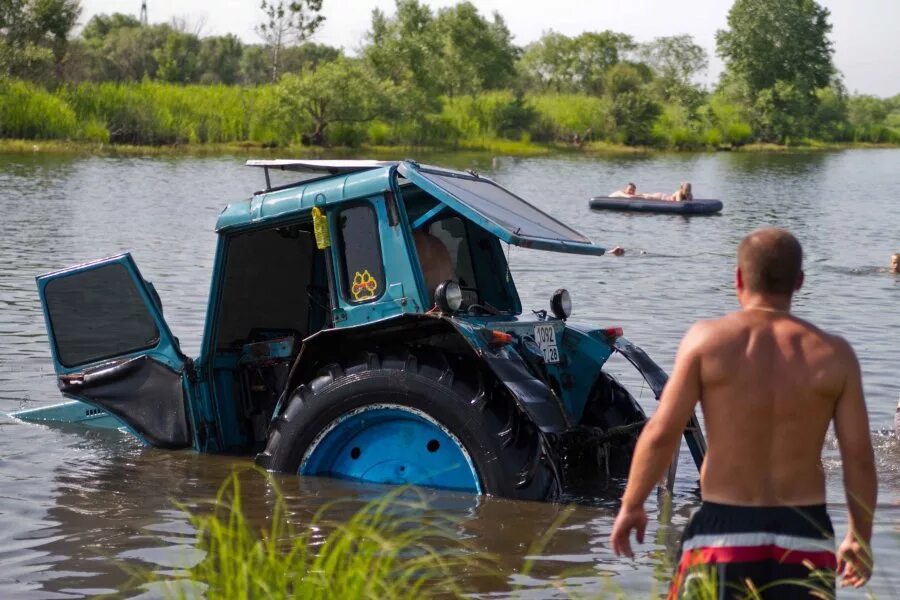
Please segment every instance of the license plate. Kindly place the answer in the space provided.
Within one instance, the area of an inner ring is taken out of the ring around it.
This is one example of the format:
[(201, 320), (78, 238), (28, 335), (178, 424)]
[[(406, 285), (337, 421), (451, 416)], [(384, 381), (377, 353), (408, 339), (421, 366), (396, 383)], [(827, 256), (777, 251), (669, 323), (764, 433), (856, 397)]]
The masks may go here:
[(546, 324), (541, 324), (534, 327), (534, 337), (543, 354), (545, 362), (549, 364), (555, 364), (559, 362), (559, 353), (556, 341), (556, 336), (555, 329), (552, 325)]

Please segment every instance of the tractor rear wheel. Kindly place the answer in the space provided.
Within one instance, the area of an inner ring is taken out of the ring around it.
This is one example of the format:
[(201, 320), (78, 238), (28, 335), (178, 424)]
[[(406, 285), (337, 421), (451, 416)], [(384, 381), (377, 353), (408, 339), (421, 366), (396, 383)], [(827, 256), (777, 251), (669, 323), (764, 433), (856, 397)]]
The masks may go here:
[(265, 469), (378, 483), (419, 485), (530, 500), (553, 500), (559, 492), (558, 479), (539, 429), (530, 422), (506, 394), (490, 394), (475, 366), (461, 358), (428, 349), (417, 349), (415, 353), (405, 349), (383, 354), (368, 353), (346, 364), (333, 363), (322, 369), (317, 378), (294, 389), (286, 406), (271, 427), (266, 448), (256, 459)]

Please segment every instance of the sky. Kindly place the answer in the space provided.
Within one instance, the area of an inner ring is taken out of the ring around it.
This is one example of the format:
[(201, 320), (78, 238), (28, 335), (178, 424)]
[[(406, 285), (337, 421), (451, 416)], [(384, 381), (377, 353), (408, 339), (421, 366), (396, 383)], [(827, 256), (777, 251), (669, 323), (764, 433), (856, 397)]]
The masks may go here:
[[(514, 36), (514, 43), (523, 46), (539, 38), (544, 31), (553, 30), (572, 37), (586, 31), (612, 30), (629, 34), (640, 42), (667, 35), (688, 34), (709, 53), (710, 67), (700, 82), (713, 84), (724, 66), (715, 54), (715, 31), (725, 28), (731, 0), (542, 0), (472, 0), (483, 15), (500, 12)], [(835, 48), (834, 61), (849, 91), (885, 97), (900, 93), (900, 0), (817, 0), (831, 11), (832, 39)], [(253, 28), (262, 18), (259, 0), (147, 0), (149, 22), (167, 22), (173, 18), (184, 19), (203, 36), (233, 33), (249, 44), (260, 42)], [(394, 0), (324, 0), (322, 14), (327, 18), (312, 41), (344, 48), (351, 55), (358, 49), (369, 26), (372, 10), (377, 7), (391, 15), (394, 9)], [(82, 25), (96, 14), (118, 12), (139, 15), (141, 0), (82, 0)], [(434, 9), (456, 4), (456, 0), (423, 0)]]

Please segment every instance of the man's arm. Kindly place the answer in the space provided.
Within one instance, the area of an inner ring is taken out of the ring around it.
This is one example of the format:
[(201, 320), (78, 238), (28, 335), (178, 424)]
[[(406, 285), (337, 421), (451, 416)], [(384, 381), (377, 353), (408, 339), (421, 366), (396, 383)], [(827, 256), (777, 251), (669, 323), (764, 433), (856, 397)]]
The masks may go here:
[(877, 491), (877, 483), (869, 424), (862, 386), (859, 362), (851, 347), (841, 339), (839, 357), (848, 370), (843, 390), (837, 400), (834, 416), (834, 426), (842, 460), (844, 484), (849, 513), (849, 531), (838, 552), (838, 572), (844, 574), (843, 584), (858, 587), (864, 584), (871, 573), (872, 559), (870, 546)]
[(632, 529), (637, 530), (637, 540), (642, 543), (646, 519), (643, 503), (665, 472), (673, 458), (692, 411), (700, 397), (701, 386), (700, 373), (700, 349), (705, 327), (701, 322), (691, 328), (683, 339), (677, 355), (672, 375), (665, 387), (657, 410), (645, 426), (638, 440), (632, 460), (627, 486), (622, 501), (622, 505), (611, 535), (613, 549), (616, 554), (633, 555), (629, 539)]

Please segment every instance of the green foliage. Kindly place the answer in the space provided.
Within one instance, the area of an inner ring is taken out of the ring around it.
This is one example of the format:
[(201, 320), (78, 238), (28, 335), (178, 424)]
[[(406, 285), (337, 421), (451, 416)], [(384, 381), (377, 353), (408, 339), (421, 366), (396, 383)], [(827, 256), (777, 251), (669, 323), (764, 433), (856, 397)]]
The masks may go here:
[(290, 128), (293, 135), (299, 134), (304, 143), (323, 145), (332, 142), (326, 136), (328, 127), (333, 124), (341, 124), (340, 135), (342, 141), (356, 145), (362, 141), (362, 124), (369, 122), (382, 115), (386, 110), (388, 95), (379, 81), (357, 61), (340, 58), (335, 61), (324, 64), (314, 71), (308, 71), (299, 75), (289, 74), (284, 76), (276, 87), (277, 109), (285, 126)]
[(200, 48), (195, 69), (200, 73), (199, 82), (205, 84), (221, 83), (231, 85), (239, 82), (241, 74), (241, 62), (244, 52), (244, 46), (236, 35), (228, 34), (229, 35), (209, 37), (200, 40)]
[(693, 85), (692, 80), (706, 69), (708, 62), (705, 50), (694, 42), (692, 36), (678, 35), (679, 36), (660, 37), (641, 45), (639, 53), (642, 59), (653, 71), (655, 75), (654, 86), (660, 98), (666, 101), (673, 101), (688, 107), (695, 108), (699, 105), (701, 95)]
[(813, 0), (736, 0), (728, 15), (729, 30), (721, 30), (716, 33), (717, 49), (729, 70), (747, 83), (752, 94), (771, 88), (778, 82), (786, 82), (795, 85), (803, 92), (828, 86), (834, 71), (831, 59), (833, 48), (827, 36), (831, 29), (828, 10)]
[(488, 92), (473, 96), (450, 98), (445, 101), (442, 116), (466, 138), (493, 138), (520, 139), (530, 132), (538, 117), (537, 110), (527, 103), (523, 95), (506, 91), (502, 92)]
[(494, 13), (493, 20), (489, 21), (480, 15), (476, 7), (469, 2), (462, 2), (453, 6), (441, 9), (434, 23), (434, 30), (440, 42), (440, 52), (435, 64), (439, 69), (442, 92), (450, 96), (476, 93), (483, 90), (502, 88), (511, 82), (515, 73), (514, 65), (516, 53), (511, 41), (512, 37), (502, 18), (498, 13)]
[(551, 31), (545, 34), (537, 41), (526, 47), (518, 66), (529, 89), (545, 92), (581, 92), (597, 95), (604, 94), (607, 71), (619, 62), (622, 54), (636, 47), (631, 36), (607, 30), (599, 33), (587, 32), (573, 38)]
[(652, 143), (651, 133), (654, 121), (661, 113), (660, 106), (651, 99), (647, 94), (640, 91), (629, 91), (620, 93), (614, 98), (611, 113), (615, 129), (613, 140), (629, 145), (640, 145)]
[(491, 21), (481, 16), (474, 4), (463, 2), (440, 10), (436, 16), (417, 0), (396, 0), (396, 16), (389, 18), (377, 8), (373, 13), (372, 22), (363, 51), (366, 60), (379, 78), (388, 80), (398, 87), (403, 97), (410, 98), (406, 112), (420, 116), (421, 112), (410, 110), (411, 106), (420, 106), (423, 99), (433, 111), (436, 96), (470, 94), (506, 86), (514, 79), (516, 51), (512, 44), (511, 35), (501, 16), (495, 13)]
[(205, 558), (174, 581), (188, 584), (175, 587), (181, 597), (303, 599), (353, 598), (375, 600), (418, 600), (439, 591), (442, 597), (463, 598), (463, 591), (455, 581), (454, 574), (464, 571), (474, 576), (491, 577), (497, 572), (496, 560), (476, 550), (460, 539), (456, 525), (450, 518), (438, 515), (422, 518), (427, 506), (422, 499), (405, 500), (409, 490), (400, 488), (359, 508), (349, 520), (331, 521), (328, 516), (337, 506), (330, 505), (321, 510), (299, 532), (290, 526), (281, 494), (273, 482), (275, 502), (270, 526), (260, 530), (245, 517), (239, 475), (232, 475), (220, 489), (209, 514), (191, 513), (190, 519), (197, 532), (200, 548), (205, 551)]
[(116, 143), (152, 145), (182, 143), (218, 143), (247, 140), (249, 136), (248, 116), (253, 100), (253, 93), (239, 88), (220, 86), (178, 86), (149, 82), (126, 85), (108, 83), (98, 84), (83, 84), (66, 89), (60, 92), (82, 121), (103, 125), (107, 129), (109, 141)]
[(0, 137), (30, 139), (68, 139), (77, 137), (78, 127), (75, 112), (63, 100), (32, 84), (19, 81), (8, 82), (0, 80)]
[(538, 114), (538, 123), (531, 137), (537, 141), (576, 141), (598, 139), (607, 139), (612, 130), (612, 109), (610, 100), (577, 94), (550, 94), (532, 97), (531, 102)]
[(53, 67), (59, 68), (66, 54), (70, 34), (76, 23), (81, 11), (79, 0), (0, 0), (0, 66), (0, 75), (24, 78), (34, 81), (44, 81), (51, 75)]
[(881, 99), (866, 95), (861, 95), (851, 98), (848, 102), (847, 107), (848, 123), (851, 139), (857, 141), (879, 143), (900, 143), (900, 96), (896, 96), (890, 99)]
[(195, 36), (171, 30), (166, 37), (162, 47), (153, 50), (153, 56), (158, 65), (156, 75), (158, 80), (174, 83), (189, 83), (196, 80), (198, 75), (198, 61), (201, 43)]
[(813, 0), (736, 0), (728, 15), (729, 30), (719, 30), (716, 35), (718, 53), (725, 60), (727, 75), (747, 94), (744, 100), (752, 113), (754, 129), (759, 140), (780, 142), (808, 136), (814, 127), (811, 118), (819, 105), (815, 90), (829, 86), (835, 71), (831, 58), (834, 49), (827, 36), (831, 29), (828, 11)]

